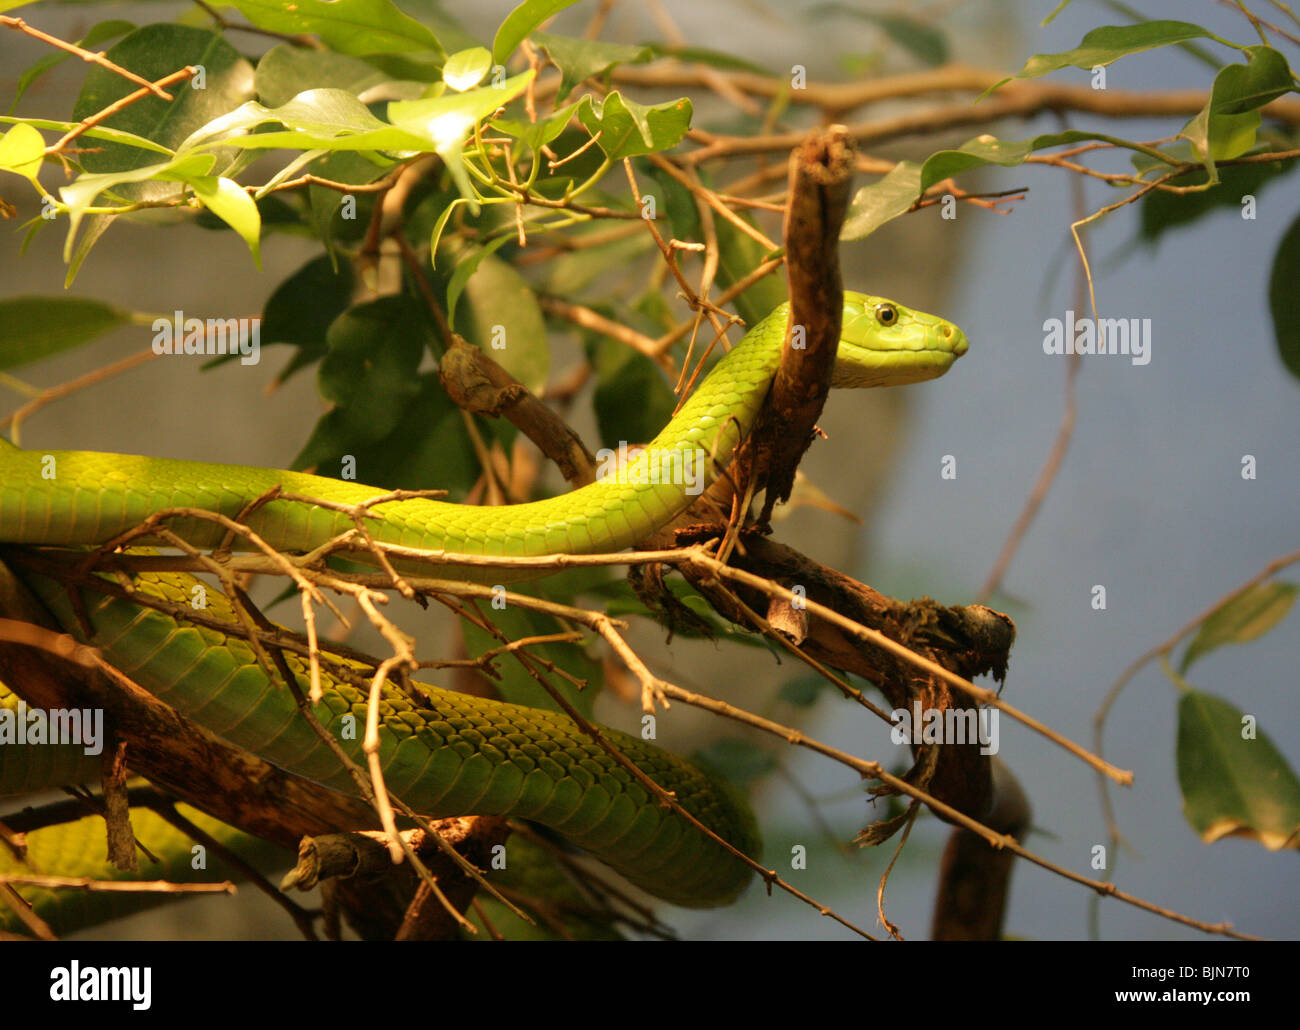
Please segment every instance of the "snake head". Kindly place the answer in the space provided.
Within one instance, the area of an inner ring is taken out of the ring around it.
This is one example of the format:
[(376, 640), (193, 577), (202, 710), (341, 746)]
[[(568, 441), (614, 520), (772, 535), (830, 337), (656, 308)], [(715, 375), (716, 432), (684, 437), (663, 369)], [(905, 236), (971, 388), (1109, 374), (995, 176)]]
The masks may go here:
[(958, 327), (936, 316), (913, 310), (884, 298), (846, 291), (841, 336), (832, 383), (836, 388), (899, 385), (923, 381), (942, 375), (969, 348), (966, 336)]

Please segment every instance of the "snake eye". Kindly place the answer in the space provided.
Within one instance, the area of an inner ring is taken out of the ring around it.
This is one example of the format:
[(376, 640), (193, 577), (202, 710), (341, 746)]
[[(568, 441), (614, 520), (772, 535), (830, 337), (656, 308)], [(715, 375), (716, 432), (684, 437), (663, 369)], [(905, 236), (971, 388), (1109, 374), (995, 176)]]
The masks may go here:
[(893, 326), (898, 320), (898, 310), (893, 304), (885, 303), (877, 306), (875, 310), (875, 314), (880, 324), (884, 326)]

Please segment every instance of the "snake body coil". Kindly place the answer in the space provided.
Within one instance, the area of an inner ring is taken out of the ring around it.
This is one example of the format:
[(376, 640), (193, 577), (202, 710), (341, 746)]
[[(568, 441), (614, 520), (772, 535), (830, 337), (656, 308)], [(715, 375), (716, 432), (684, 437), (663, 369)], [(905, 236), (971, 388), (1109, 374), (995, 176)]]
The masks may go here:
[[(706, 906), (731, 901), (751, 879), (749, 867), (654, 798), (598, 744), (562, 715), (423, 686), (411, 697), (389, 685), (381, 702), (381, 754), (387, 788), (430, 816), (496, 814), (532, 819), (553, 827), (650, 892), (681, 905)], [(246, 641), (206, 626), (189, 625), (125, 599), (89, 593), (85, 598), (88, 635), (65, 585), (32, 573), (22, 574), (66, 630), (101, 649), (110, 662), (178, 710), (227, 739), (294, 773), (350, 793), (353, 783), (301, 717), (287, 691), (267, 677)], [(235, 517), (276, 486), (284, 493), (352, 506), (384, 494), (381, 489), (300, 473), (78, 451), (22, 451), (0, 442), (0, 543), (86, 547), (103, 543), (170, 508), (192, 507)], [(689, 505), (698, 489), (631, 470), (555, 498), (487, 509), (417, 498), (374, 505), (367, 529), (381, 543), (473, 555), (520, 556), (617, 552), (662, 527)], [(788, 314), (784, 305), (751, 330), (717, 366), (640, 458), (666, 453), (706, 453), (704, 484), (716, 477), (753, 421), (781, 358)], [(948, 322), (875, 298), (848, 293), (834, 385), (871, 386), (914, 382), (941, 375), (966, 348), (965, 336)], [(746, 854), (758, 854), (758, 835), (748, 808), (729, 788), (695, 766), (633, 737), (602, 729), (609, 740), (705, 825)], [(311, 551), (354, 525), (348, 514), (296, 500), (275, 499), (242, 520), (264, 540), (281, 551)], [(328, 676), (317, 715), (358, 759), (366, 695), (344, 678)], [(165, 601), (185, 602), (192, 579), (174, 574), (142, 574), (134, 589)], [(166, 525), (196, 547), (215, 547), (226, 531), (214, 522), (176, 518)], [(228, 600), (210, 590), (208, 615), (237, 624)], [(461, 567), (456, 575), (500, 583), (504, 570)], [(286, 653), (292, 673), (306, 686), (306, 663)]]

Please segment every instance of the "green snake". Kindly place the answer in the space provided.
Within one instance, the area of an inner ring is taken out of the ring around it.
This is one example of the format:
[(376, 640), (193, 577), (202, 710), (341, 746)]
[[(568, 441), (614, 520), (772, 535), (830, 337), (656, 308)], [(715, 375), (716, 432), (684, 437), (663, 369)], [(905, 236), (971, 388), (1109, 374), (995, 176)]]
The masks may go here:
[[(654, 895), (684, 906), (710, 906), (729, 902), (750, 882), (751, 868), (655, 799), (566, 716), (421, 685), (414, 698), (389, 686), (383, 695), (381, 755), (387, 787), (426, 815), (496, 814), (530, 819), (551, 827)], [(373, 505), (366, 529), (381, 544), (488, 557), (608, 553), (630, 547), (677, 517), (724, 468), (754, 421), (782, 358), (789, 308), (782, 304), (725, 355), (658, 436), (623, 469), (566, 494), (522, 504), (482, 508), (414, 497)], [(109, 661), (174, 708), (229, 740), (294, 773), (348, 792), (355, 788), (301, 718), (288, 692), (268, 678), (244, 640), (208, 627), (181, 624), (167, 614), (115, 597), (89, 593), (80, 614), (61, 584), (24, 571), (23, 578), (67, 631), (98, 647)], [(380, 488), (296, 472), (82, 451), (21, 450), (0, 441), (0, 543), (84, 548), (104, 543), (168, 509), (187, 506), (235, 517), (275, 488), (294, 497), (354, 506), (386, 494)], [(968, 347), (960, 328), (882, 298), (847, 292), (832, 386), (869, 387), (919, 382), (942, 375)], [(708, 827), (747, 854), (758, 855), (759, 838), (747, 805), (716, 777), (639, 739), (602, 728), (603, 734)], [(278, 497), (241, 520), (272, 547), (285, 552), (310, 552), (353, 527), (352, 515), (303, 500)], [(364, 726), (365, 694), (345, 679), (327, 676), (317, 714), (337, 734), (349, 715)], [(140, 574), (134, 589), (165, 600), (186, 601), (192, 579), (175, 574)], [(703, 455), (702, 482), (653, 474), (650, 461), (661, 454)], [(170, 517), (168, 528), (196, 547), (215, 547), (227, 531), (215, 522)], [(494, 583), (508, 577), (504, 567), (452, 566), (455, 576)], [(229, 601), (211, 590), (208, 614), (236, 623)], [(287, 654), (294, 675), (306, 684), (306, 663)], [(0, 761), (0, 777), (16, 763)]]

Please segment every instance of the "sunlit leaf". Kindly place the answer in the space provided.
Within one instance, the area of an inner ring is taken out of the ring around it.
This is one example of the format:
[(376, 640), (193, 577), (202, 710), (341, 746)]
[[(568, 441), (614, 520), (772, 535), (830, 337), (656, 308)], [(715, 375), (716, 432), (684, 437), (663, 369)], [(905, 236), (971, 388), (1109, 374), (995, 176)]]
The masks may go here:
[(444, 65), (442, 76), (445, 83), (455, 91), (465, 91), (478, 85), (492, 68), (492, 56), (486, 48), (475, 47), (460, 51), (450, 56)]
[(403, 12), (390, 0), (296, 0), (292, 3), (284, 3), (279, 0), (224, 0), (223, 6), (234, 7), (256, 26), (279, 33), (316, 35), (331, 49), (340, 53), (353, 55), (428, 51), (440, 57), (442, 53), (441, 45), (431, 30)]

